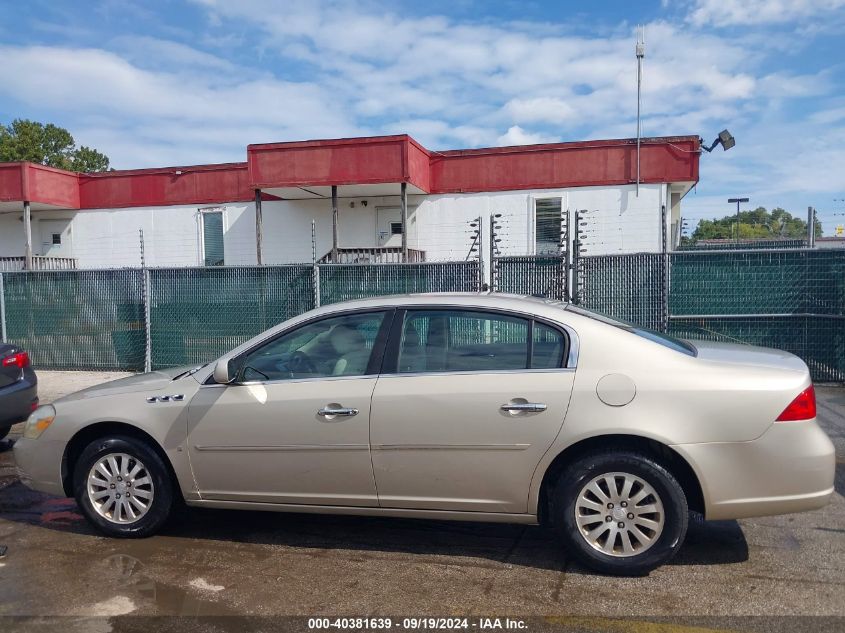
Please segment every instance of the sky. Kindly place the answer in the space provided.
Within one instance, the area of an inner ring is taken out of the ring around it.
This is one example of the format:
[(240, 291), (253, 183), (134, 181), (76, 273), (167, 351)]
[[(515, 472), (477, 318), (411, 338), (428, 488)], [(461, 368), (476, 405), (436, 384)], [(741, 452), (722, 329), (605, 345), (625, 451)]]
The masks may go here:
[(731, 213), (727, 197), (748, 196), (750, 208), (779, 206), (802, 216), (814, 205), (828, 235), (845, 220), (845, 0), (606, 0), (602, 2), (419, 0), (173, 0), (64, 2), (60, 0), (0, 0), (0, 124), (23, 117), (69, 128), (78, 143), (106, 153), (115, 169), (244, 161), (248, 143), (406, 133), (434, 150), (636, 136), (636, 61), (634, 52), (637, 24), (645, 25), (642, 135), (700, 135), (708, 144), (725, 127), (736, 137), (737, 147), (701, 155), (700, 183), (682, 202), (683, 215), (693, 227), (699, 219)]

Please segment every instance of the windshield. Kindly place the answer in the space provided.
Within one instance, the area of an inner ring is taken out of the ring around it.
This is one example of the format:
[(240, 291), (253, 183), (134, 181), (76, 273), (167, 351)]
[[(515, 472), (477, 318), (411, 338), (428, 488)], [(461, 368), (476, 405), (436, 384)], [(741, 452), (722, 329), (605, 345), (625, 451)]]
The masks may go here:
[(611, 317), (598, 312), (567, 304), (564, 309), (572, 312), (627, 331), (631, 333), (676, 351), (692, 356), (696, 356), (697, 350), (691, 343), (657, 331), (635, 325), (635, 324)]

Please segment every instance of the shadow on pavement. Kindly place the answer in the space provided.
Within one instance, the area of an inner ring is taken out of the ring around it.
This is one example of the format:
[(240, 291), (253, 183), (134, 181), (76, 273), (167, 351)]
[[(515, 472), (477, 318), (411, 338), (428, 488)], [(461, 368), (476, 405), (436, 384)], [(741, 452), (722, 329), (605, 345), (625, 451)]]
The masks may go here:
[[(553, 529), (549, 527), (391, 518), (278, 513), (184, 508), (161, 532), (161, 536), (184, 539), (281, 546), (322, 550), (357, 550), (363, 554), (381, 552), (482, 559), (477, 565), (488, 559), (492, 568), (505, 564), (553, 570), (581, 571), (567, 566), (567, 557)], [(0, 490), (0, 517), (57, 531), (88, 535), (99, 535), (80, 514), (75, 501), (32, 491), (16, 481)], [(685, 544), (671, 564), (684, 565), (714, 565), (739, 563), (748, 559), (748, 545), (737, 521), (706, 522), (693, 514)]]

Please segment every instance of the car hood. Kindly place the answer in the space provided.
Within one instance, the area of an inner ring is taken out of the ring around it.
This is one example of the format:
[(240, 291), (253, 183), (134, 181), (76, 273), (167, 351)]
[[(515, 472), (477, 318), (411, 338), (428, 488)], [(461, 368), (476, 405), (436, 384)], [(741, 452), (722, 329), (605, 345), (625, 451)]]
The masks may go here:
[(93, 386), (73, 393), (56, 400), (58, 403), (76, 400), (138, 392), (151, 392), (152, 396), (157, 389), (168, 389), (168, 393), (174, 391), (175, 385), (188, 380), (190, 385), (195, 386), (196, 382), (192, 376), (184, 376), (174, 383), (174, 378), (196, 367), (196, 365), (188, 365), (138, 374)]
[(803, 360), (793, 354), (782, 350), (741, 344), (695, 340), (690, 342), (696, 349), (698, 358), (704, 361), (713, 362), (724, 364), (771, 368), (805, 373), (809, 370)]

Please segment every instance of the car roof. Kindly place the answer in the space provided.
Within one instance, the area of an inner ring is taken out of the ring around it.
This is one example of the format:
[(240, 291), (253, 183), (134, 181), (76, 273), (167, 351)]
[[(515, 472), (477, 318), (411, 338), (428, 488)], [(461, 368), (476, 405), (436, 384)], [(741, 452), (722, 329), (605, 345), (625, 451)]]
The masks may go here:
[(524, 312), (545, 307), (553, 307), (559, 311), (565, 304), (556, 300), (532, 296), (500, 293), (454, 292), (437, 292), (433, 293), (413, 293), (381, 296), (361, 299), (357, 299), (331, 304), (318, 309), (327, 313), (341, 310), (418, 305), (449, 306), (485, 307), (516, 310)]

